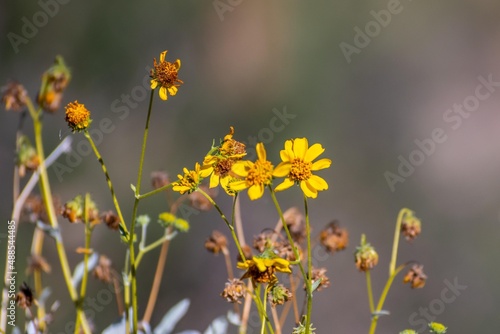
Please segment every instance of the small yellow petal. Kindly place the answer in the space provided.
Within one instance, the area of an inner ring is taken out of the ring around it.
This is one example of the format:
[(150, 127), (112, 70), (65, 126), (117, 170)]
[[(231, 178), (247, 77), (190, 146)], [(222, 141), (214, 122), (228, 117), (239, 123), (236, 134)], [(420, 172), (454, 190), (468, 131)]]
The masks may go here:
[(305, 196), (312, 198), (316, 198), (317, 196), (317, 190), (315, 189), (305, 181), (301, 181), (300, 184), (301, 190), (304, 192)]
[(178, 90), (179, 89), (175, 86), (172, 86), (168, 88), (168, 92), (169, 92), (171, 96), (175, 96)]
[(178, 59), (177, 59), (174, 64), (174, 66), (175, 66), (177, 70), (179, 70), (181, 66), (181, 61)]
[(167, 93), (167, 89), (165, 87), (161, 87), (159, 90), (159, 95), (162, 100), (167, 100), (168, 98)]
[(234, 164), (231, 169), (233, 173), (234, 173), (239, 176), (244, 177), (245, 177), (248, 175), (248, 171), (254, 164), (253, 162), (249, 161), (239, 161), (235, 163)]
[(251, 200), (255, 200), (261, 198), (264, 192), (264, 188), (263, 184), (254, 184), (256, 185), (252, 185), (248, 190), (248, 195)]
[(287, 189), (294, 185), (294, 182), (288, 178), (287, 177), (284, 181), (275, 188), (275, 191), (282, 191)]
[(328, 188), (328, 183), (322, 178), (316, 175), (312, 175), (306, 182), (315, 189), (319, 191), (327, 190)]
[[(285, 143), (285, 151), (288, 157), (288, 159), (289, 161), (294, 159), (295, 158), (295, 154), (293, 150), (293, 141), (291, 140), (287, 140)], [(282, 156), (281, 152), (280, 155), (281, 156)], [(283, 161), (285, 161), (284, 158)]]
[(274, 177), (283, 177), (287, 176), (290, 172), (291, 168), (291, 163), (287, 161), (281, 163), (274, 169), (273, 174)]
[(298, 158), (304, 159), (308, 148), (308, 142), (306, 138), (295, 138), (293, 142), (293, 150), (295, 153), (295, 157)]
[(304, 160), (310, 162), (311, 162), (324, 152), (325, 150), (322, 146), (321, 144), (317, 143), (313, 145), (307, 150)]
[(264, 161), (266, 160), (266, 151), (264, 147), (263, 143), (259, 143), (256, 145), (256, 149), (257, 155), (259, 160)]
[(163, 51), (160, 55), (160, 62), (164, 62), (166, 57), (166, 55), (168, 51)]
[(322, 169), (329, 168), (332, 162), (330, 159), (324, 158), (325, 159), (321, 159), (313, 163), (312, 167), (311, 168), (312, 171), (317, 171)]
[(246, 189), (248, 186), (245, 180), (240, 180), (238, 181), (234, 181), (230, 183), (230, 188), (235, 191), (240, 191)]
[(255, 264), (261, 273), (267, 270), (267, 268), (265, 264), (265, 259), (261, 259), (259, 258), (253, 257), (253, 260)]
[(157, 81), (153, 79), (151, 81), (151, 89), (155, 89), (158, 85), (158, 81)]
[[(219, 184), (219, 179), (220, 181), (219, 175), (215, 174), (217, 173), (212, 173), (211, 177), (210, 178), (210, 182), (209, 187), (212, 188), (217, 187)], [(213, 168), (212, 169), (213, 171)]]

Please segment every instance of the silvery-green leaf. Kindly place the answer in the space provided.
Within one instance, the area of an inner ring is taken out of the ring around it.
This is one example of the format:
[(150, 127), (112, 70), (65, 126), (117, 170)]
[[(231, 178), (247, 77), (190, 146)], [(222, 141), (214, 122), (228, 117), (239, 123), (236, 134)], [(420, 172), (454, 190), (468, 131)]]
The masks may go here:
[[(105, 329), (102, 333), (103, 334), (121, 334), (126, 333), (126, 322), (125, 313), (120, 319), (113, 323)], [(129, 308), (129, 318), (130, 326), (132, 326), (133, 317), (132, 308)]]
[(171, 308), (165, 315), (159, 324), (154, 330), (154, 334), (171, 334), (175, 326), (182, 317), (187, 313), (190, 303), (189, 299), (183, 299), (178, 303)]
[(201, 334), (201, 332), (192, 330), (185, 330), (187, 331), (183, 331), (179, 333), (176, 334)]
[[(75, 268), (72, 279), (73, 286), (76, 288), (80, 282), (83, 277), (84, 271), (84, 263), (82, 260)], [(88, 262), (88, 271), (89, 271), (93, 270), (96, 265), (98, 261), (98, 254), (95, 252), (89, 257)]]
[(236, 326), (240, 326), (241, 324), (241, 320), (239, 316), (236, 312), (232, 311), (228, 311), (227, 318), (227, 319), (231, 325), (232, 324)]
[(204, 334), (226, 334), (228, 326), (228, 321), (227, 321), (225, 316), (221, 316), (217, 318), (213, 320), (213, 321), (205, 331)]
[(318, 287), (321, 284), (322, 280), (323, 279), (319, 279), (315, 281), (312, 284), (312, 292), (314, 292)]

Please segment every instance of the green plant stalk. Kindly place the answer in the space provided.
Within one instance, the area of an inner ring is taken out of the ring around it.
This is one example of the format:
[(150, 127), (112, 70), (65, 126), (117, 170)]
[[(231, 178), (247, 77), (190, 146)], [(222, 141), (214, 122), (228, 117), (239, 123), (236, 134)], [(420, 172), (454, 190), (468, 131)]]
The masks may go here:
[(370, 270), (365, 271), (366, 275), (367, 288), (369, 303), (370, 311), (373, 315), (374, 310), (373, 291), (372, 289), (371, 278)]
[(136, 258), (136, 268), (138, 268), (143, 256), (148, 252), (160, 246), (166, 242), (171, 240), (175, 234), (169, 233), (166, 231), (165, 235), (159, 239), (145, 247), (139, 250), (139, 251)]
[(389, 269), (389, 276), (393, 275), (394, 271), (395, 271), (397, 258), (399, 239), (401, 230), (401, 226), (403, 219), (407, 213), (411, 212), (412, 211), (406, 208), (402, 208), (404, 209), (401, 209), (398, 215), (395, 230), (393, 243), (392, 254)]
[(288, 227), (283, 216), (283, 213), (278, 201), (277, 200), (275, 193), (271, 186), (269, 186), (269, 188), (273, 202), (275, 206), (282, 223), (282, 224), (287, 236), (287, 238), (291, 246), (294, 253), (294, 255), (298, 262), (298, 265), (306, 285), (307, 287), (307, 276), (304, 268), (300, 260), (300, 254), (299, 254), (292, 237)]
[[(35, 142), (37, 154), (40, 160), (39, 171), (40, 175), (39, 184), (43, 201), (51, 227), (59, 232), (59, 228), (54, 208), (51, 190), (45, 163), (45, 159), (42, 136), (42, 123), (40, 119), (42, 110), (35, 111), (35, 110), (30, 98), (26, 98), (26, 105), (33, 119)], [(61, 236), (55, 238), (56, 247), (63, 274), (63, 276), (71, 298), (75, 305), (78, 303), (78, 295), (76, 290), (72, 283), (71, 273)], [(91, 332), (86, 318), (82, 311), (79, 315), (80, 320), (86, 334)]]
[(96, 157), (100, 164), (103, 172), (106, 178), (107, 184), (111, 194), (115, 209), (120, 220), (120, 227), (122, 231), (123, 231), (130, 237), (129, 233), (127, 229), (119, 203), (110, 177), (103, 159), (101, 155), (87, 129), (84, 129), (84, 136), (86, 137), (90, 144)]
[[(390, 275), (383, 290), (378, 303), (377, 307), (373, 313), (379, 312), (382, 310), (384, 303), (389, 291), (394, 279), (397, 275), (406, 265), (407, 264), (403, 264), (396, 268), (392, 275)], [(369, 334), (374, 334), (376, 329), (378, 317), (380, 316), (372, 314), (372, 318), (371, 323)]]
[(135, 185), (135, 199), (132, 214), (131, 221), (129, 245), (130, 259), (131, 292), (133, 316), (133, 326), (132, 330), (135, 334), (138, 329), (138, 314), (137, 291), (136, 268), (134, 243), (135, 227), (138, 207), (140, 199), (138, 197), (140, 194), (142, 180), (143, 168), (149, 130), (149, 126), (154, 95), (154, 88), (151, 91), (145, 127), (144, 131), (139, 164), (137, 181)]
[(307, 198), (304, 193), (304, 204), (306, 227), (307, 249), (307, 266), (308, 270), (307, 279), (305, 279), (306, 284), (307, 298), (307, 308), (306, 329), (306, 334), (310, 333), (311, 318), (312, 312), (312, 261), (311, 233), (310, 222), (308, 208)]
[(161, 192), (166, 190), (172, 187), (173, 185), (174, 184), (170, 183), (166, 185), (161, 187), (154, 190), (141, 195), (137, 195), (136, 198), (139, 200), (146, 198)]
[(221, 217), (224, 221), (230, 230), (232, 236), (237, 248), (241, 258), (245, 262), (246, 258), (244, 254), (238, 238), (236, 234), (235, 229), (231, 223), (228, 220), (225, 215), (215, 201), (205, 192), (200, 188), (196, 190), (201, 193), (216, 209), (219, 213)]

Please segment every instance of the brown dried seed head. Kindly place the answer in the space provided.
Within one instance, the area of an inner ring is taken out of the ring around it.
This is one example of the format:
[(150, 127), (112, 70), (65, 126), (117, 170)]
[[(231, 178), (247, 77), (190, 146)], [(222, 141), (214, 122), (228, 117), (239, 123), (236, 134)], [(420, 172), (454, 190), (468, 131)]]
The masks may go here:
[(210, 252), (217, 254), (227, 248), (227, 239), (225, 235), (220, 232), (216, 230), (214, 230), (206, 241), (205, 244), (205, 248)]
[(112, 230), (118, 230), (120, 224), (120, 220), (117, 214), (116, 214), (112, 211), (107, 211), (103, 213), (102, 213), (100, 218), (107, 226), (109, 228)]
[(94, 277), (95, 277), (99, 280), (105, 283), (109, 283), (112, 282), (113, 278), (113, 274), (112, 263), (110, 259), (104, 255), (100, 255), (99, 260), (99, 261), (93, 272)]
[(231, 303), (236, 303), (240, 304), (242, 299), (245, 297), (246, 291), (246, 287), (244, 282), (239, 279), (232, 279), (225, 283), (225, 288), (221, 294), (221, 296)]
[(23, 309), (31, 307), (33, 303), (34, 299), (32, 289), (28, 286), (26, 282), (23, 282), (19, 289), (19, 291), (16, 296), (16, 301), (19, 307)]
[(152, 186), (155, 190), (156, 189), (163, 187), (171, 183), (169, 176), (166, 172), (160, 171), (153, 171), (151, 174), (151, 180)]
[(291, 207), (283, 213), (283, 217), (287, 226), (290, 230), (292, 237), (295, 241), (299, 243), (303, 241), (306, 235), (305, 226), (305, 218), (304, 216), (297, 207)]
[(321, 244), (325, 247), (328, 252), (334, 252), (338, 251), (343, 250), (347, 247), (349, 240), (348, 231), (344, 228), (340, 228), (338, 225), (338, 221), (333, 221), (326, 226), (320, 233), (320, 240)]
[(427, 276), (423, 271), (423, 265), (415, 264), (410, 268), (410, 269), (403, 279), (403, 282), (406, 283), (410, 282), (412, 288), (420, 288), (424, 287), (426, 282)]
[(26, 270), (27, 274), (28, 275), (29, 275), (36, 271), (41, 272), (50, 273), (51, 271), (51, 267), (49, 263), (47, 262), (45, 258), (39, 255), (33, 254), (28, 259), (28, 265)]

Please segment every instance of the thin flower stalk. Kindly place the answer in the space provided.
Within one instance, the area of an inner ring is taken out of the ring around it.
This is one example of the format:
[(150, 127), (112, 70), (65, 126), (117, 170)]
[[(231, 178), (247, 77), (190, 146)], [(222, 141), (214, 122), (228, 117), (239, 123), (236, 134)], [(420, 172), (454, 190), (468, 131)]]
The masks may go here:
[[(308, 267), (307, 279), (305, 278), (307, 297), (307, 304), (306, 327), (306, 334), (308, 334), (310, 330), (312, 310), (312, 258), (311, 235), (310, 221), (309, 219), (307, 197), (308, 197), (304, 192), (304, 204), (306, 227), (307, 249), (307, 269)], [(286, 226), (286, 224), (283, 225)]]
[(398, 215), (395, 230), (393, 244), (391, 259), (389, 269), (389, 273), (390, 277), (394, 273), (396, 266), (397, 257), (399, 240), (401, 229), (401, 225), (405, 215), (411, 213), (411, 210), (407, 209), (408, 208), (405, 208), (401, 209)]
[[(46, 168), (42, 137), (42, 122), (40, 118), (42, 110), (35, 111), (35, 109), (29, 97), (26, 97), (26, 105), (33, 119), (36, 151), (40, 160), (39, 170), (40, 176), (39, 183), (43, 201), (47, 214), (50, 225), (54, 230), (59, 231), (59, 228), (53, 204), (53, 200)], [(55, 238), (56, 247), (64, 278), (67, 287), (71, 298), (76, 307), (78, 301), (78, 295), (76, 290), (72, 283), (72, 277), (63, 243), (62, 238), (59, 236)], [(85, 333), (90, 333), (90, 329), (85, 314), (79, 311), (78, 315)]]

